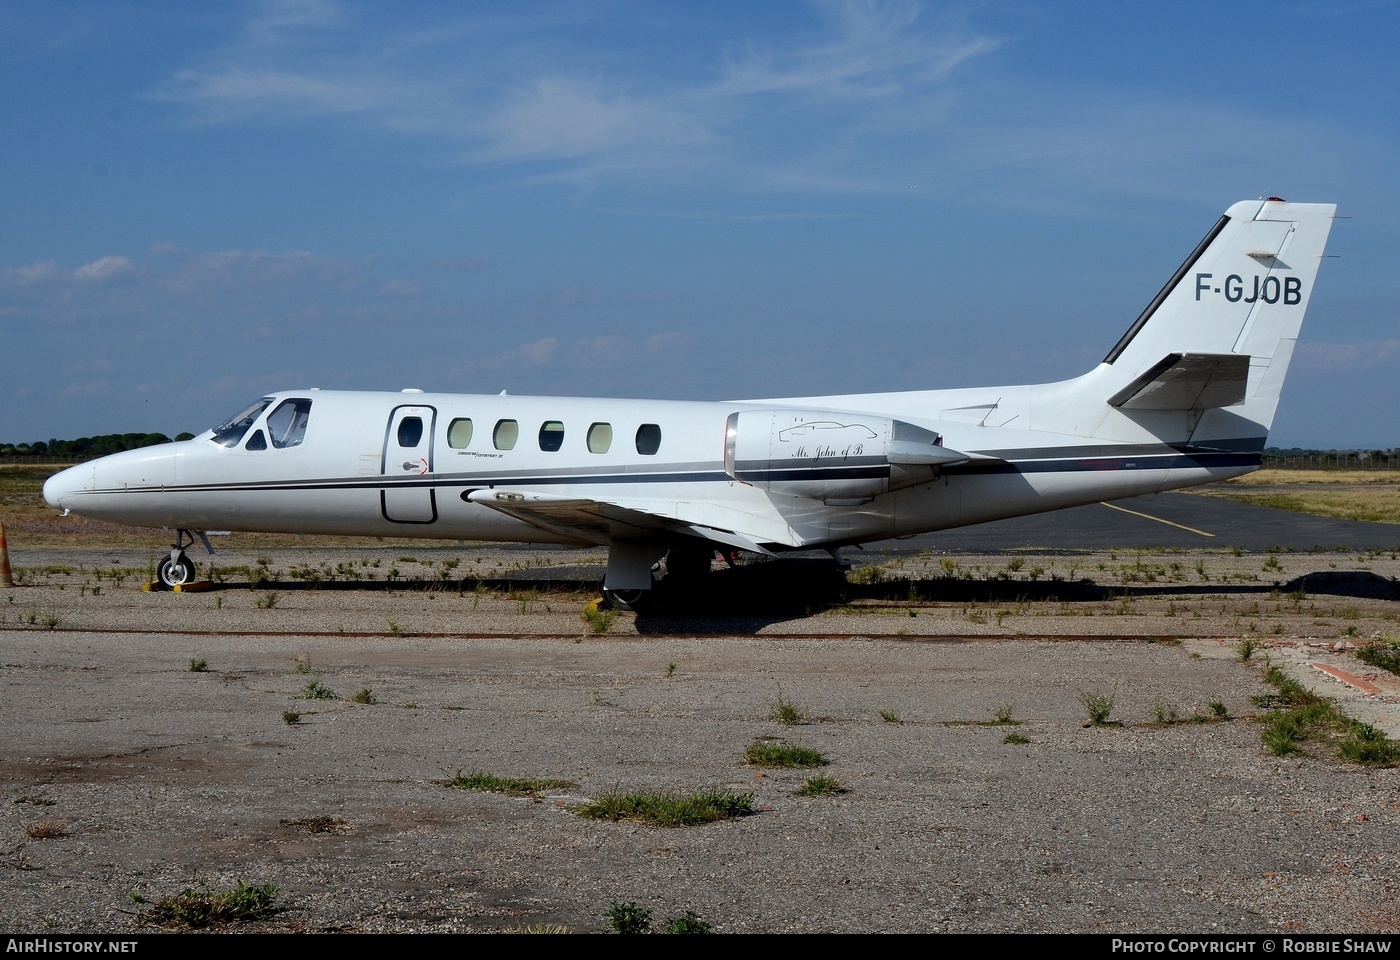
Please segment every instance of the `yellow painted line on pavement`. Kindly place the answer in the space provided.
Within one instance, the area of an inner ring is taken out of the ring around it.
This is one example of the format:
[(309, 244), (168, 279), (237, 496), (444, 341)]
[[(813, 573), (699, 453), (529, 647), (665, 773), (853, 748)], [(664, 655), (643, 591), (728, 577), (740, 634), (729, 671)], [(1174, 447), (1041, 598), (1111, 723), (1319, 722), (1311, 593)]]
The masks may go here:
[(1158, 522), (1206, 537), (1214, 537), (1214, 534), (1147, 514), (1121, 507), (1104, 501), (1101, 505), (1133, 515)]

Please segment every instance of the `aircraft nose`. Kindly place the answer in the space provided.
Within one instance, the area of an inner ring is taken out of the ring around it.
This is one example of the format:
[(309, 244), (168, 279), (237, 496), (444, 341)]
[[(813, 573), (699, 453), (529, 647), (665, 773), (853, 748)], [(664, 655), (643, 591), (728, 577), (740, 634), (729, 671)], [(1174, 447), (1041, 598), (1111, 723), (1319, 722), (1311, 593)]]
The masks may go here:
[(72, 507), (72, 498), (91, 489), (94, 475), (93, 463), (86, 463), (65, 469), (47, 479), (43, 487), (44, 500), (51, 506), (59, 508)]

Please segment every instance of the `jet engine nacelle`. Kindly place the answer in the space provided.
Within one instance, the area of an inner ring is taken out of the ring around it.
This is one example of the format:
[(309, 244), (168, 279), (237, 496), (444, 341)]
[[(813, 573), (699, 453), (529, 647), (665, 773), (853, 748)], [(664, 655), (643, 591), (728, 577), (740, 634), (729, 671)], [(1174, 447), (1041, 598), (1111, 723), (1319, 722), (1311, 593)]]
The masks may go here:
[(965, 462), (969, 457), (944, 447), (938, 433), (897, 419), (854, 413), (774, 409), (735, 412), (729, 416), (726, 429), (725, 468), (730, 478), (770, 492), (820, 500), (829, 503), (863, 503), (878, 495), (935, 480), (942, 465)]

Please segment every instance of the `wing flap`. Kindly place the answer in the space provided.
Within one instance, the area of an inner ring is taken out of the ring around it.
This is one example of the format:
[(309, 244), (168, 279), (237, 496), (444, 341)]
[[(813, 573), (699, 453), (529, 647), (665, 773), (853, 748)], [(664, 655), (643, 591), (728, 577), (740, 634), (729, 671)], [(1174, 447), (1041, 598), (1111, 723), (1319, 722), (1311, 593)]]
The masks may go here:
[(1244, 404), (1251, 357), (1243, 354), (1208, 354), (1187, 352), (1169, 354), (1108, 400), (1111, 405), (1129, 410), (1200, 410)]
[(665, 507), (676, 508), (679, 504), (657, 501), (615, 502), (521, 491), (492, 489), (474, 491), (469, 496), (469, 501), (489, 507), (572, 542), (580, 541), (601, 545), (617, 540), (654, 538), (677, 534), (699, 538), (770, 556), (772, 550), (741, 532), (689, 521), (680, 516), (661, 512)]

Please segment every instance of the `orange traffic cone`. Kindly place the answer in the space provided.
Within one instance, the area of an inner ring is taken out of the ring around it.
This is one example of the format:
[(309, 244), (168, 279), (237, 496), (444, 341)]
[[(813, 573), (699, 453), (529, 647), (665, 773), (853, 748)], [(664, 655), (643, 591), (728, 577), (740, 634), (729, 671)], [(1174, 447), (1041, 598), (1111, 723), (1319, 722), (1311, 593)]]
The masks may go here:
[(3, 523), (0, 523), (0, 587), (14, 587)]

